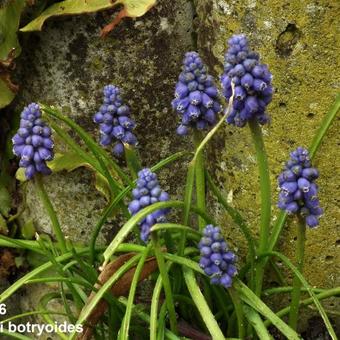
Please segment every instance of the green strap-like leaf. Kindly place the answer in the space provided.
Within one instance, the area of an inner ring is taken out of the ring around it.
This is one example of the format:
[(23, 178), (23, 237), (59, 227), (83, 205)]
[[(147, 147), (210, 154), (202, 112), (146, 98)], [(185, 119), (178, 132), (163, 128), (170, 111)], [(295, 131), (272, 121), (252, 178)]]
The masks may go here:
[(234, 287), (239, 293), (242, 300), (247, 304), (253, 308), (272, 322), (274, 326), (278, 328), (288, 339), (293, 340), (299, 340), (300, 338), (296, 332), (292, 329), (281, 319), (264, 303), (257, 297), (255, 293), (248, 288), (243, 282), (238, 279), (235, 279)]
[[(13, 284), (5, 290), (5, 291), (1, 293), (0, 298), (0, 303), (2, 303), (6, 300), (30, 280), (36, 277), (40, 274), (46, 271), (55, 265), (49, 261), (34, 269), (19, 279)], [(137, 245), (129, 244), (120, 244), (117, 249), (117, 251), (126, 252), (139, 252), (144, 251), (145, 247)], [(64, 254), (55, 258), (55, 262), (61, 263), (70, 260), (74, 255), (70, 252), (65, 254)], [(89, 248), (82, 248), (77, 250), (78, 255), (89, 254), (90, 250)], [(32, 251), (36, 248), (32, 247)]]
[(311, 287), (300, 272), (291, 262), (287, 257), (278, 252), (267, 252), (259, 255), (259, 260), (261, 257), (274, 256), (275, 256), (279, 258), (288, 267), (293, 271), (295, 275), (306, 289), (309, 294), (313, 300), (315, 305), (324, 321), (326, 327), (333, 340), (337, 340), (337, 337), (334, 330), (324, 309), (316, 296), (313, 291)]
[(244, 305), (243, 308), (244, 314), (248, 321), (253, 327), (255, 330), (257, 334), (259, 339), (264, 340), (271, 340), (273, 339), (271, 335), (269, 333), (263, 321), (258, 313), (253, 309), (247, 305)]
[(196, 306), (199, 311), (202, 318), (213, 339), (214, 340), (224, 340), (225, 338), (218, 324), (207, 303), (198, 285), (193, 271), (187, 267), (183, 267), (183, 273), (186, 284), (190, 294)]
[(137, 287), (139, 280), (139, 278), (143, 269), (144, 264), (146, 260), (151, 247), (151, 244), (149, 244), (142, 253), (142, 255), (138, 263), (130, 286), (128, 300), (125, 315), (123, 319), (121, 328), (119, 334), (119, 338), (120, 340), (124, 340), (129, 339), (129, 331), (132, 313), (133, 305), (134, 300)]

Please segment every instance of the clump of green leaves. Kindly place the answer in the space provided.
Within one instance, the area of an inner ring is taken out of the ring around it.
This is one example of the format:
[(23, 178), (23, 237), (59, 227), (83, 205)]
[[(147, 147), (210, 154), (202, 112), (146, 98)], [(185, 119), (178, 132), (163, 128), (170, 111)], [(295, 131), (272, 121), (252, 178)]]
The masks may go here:
[[(64, 307), (63, 314), (70, 322), (85, 326), (80, 339), (89, 339), (92, 334), (95, 338), (124, 339), (139, 337), (154, 339), (178, 339), (182, 336), (201, 336), (209, 333), (213, 339), (237, 338), (241, 339), (254, 333), (261, 339), (271, 339), (268, 326), (273, 325), (288, 339), (300, 339), (299, 335), (283, 319), (290, 311), (290, 305), (275, 313), (264, 302), (266, 296), (290, 292), (293, 288), (284, 286), (263, 290), (255, 271), (258, 265), (265, 273), (272, 259), (277, 258), (292, 271), (311, 298), (300, 299), (301, 306), (315, 305), (323, 319), (330, 335), (337, 338), (320, 300), (340, 295), (340, 288), (322, 290), (311, 287), (297, 268), (286, 256), (274, 250), (286, 219), (286, 214), (282, 213), (272, 228), (265, 248), (260, 250), (256, 239), (239, 212), (228, 204), (204, 164), (204, 149), (222, 124), (225, 117), (202, 139), (196, 138), (196, 148), (191, 152), (181, 151), (153, 165), (150, 170), (157, 172), (174, 162), (189, 158), (186, 186), (183, 195), (183, 200), (160, 202), (147, 206), (131, 217), (125, 207), (124, 200), (136, 185), (135, 175), (139, 168), (140, 161), (137, 153), (132, 148), (126, 151), (127, 162), (130, 166), (130, 174), (99, 146), (85, 130), (53, 107), (41, 105), (45, 117), (58, 135), (62, 138), (70, 149), (63, 155), (58, 155), (49, 165), (53, 171), (71, 170), (83, 165), (94, 173), (108, 202), (97, 224), (92, 231), (92, 240), (89, 246), (74, 246), (68, 239), (64, 250), (45, 235), (39, 235), (35, 241), (8, 238), (0, 235), (0, 246), (22, 249), (39, 255), (46, 260), (18, 280), (0, 295), (0, 304), (22, 287), (39, 283), (59, 283), (60, 290), (52, 294), (44, 295), (36, 311), (28, 311), (16, 318), (37, 314), (52, 324), (57, 312), (47, 309), (49, 300), (62, 299)], [(248, 259), (241, 267), (232, 287), (228, 289), (212, 285), (198, 264), (199, 253), (197, 244), (201, 236), (201, 228), (196, 228), (196, 220), (198, 225), (216, 224), (205, 205), (207, 191), (212, 194), (240, 228), (248, 244)], [(171, 208), (182, 212), (182, 220), (178, 223), (158, 223), (151, 228), (151, 240), (147, 245), (137, 239), (131, 243), (126, 240), (141, 220), (154, 211)], [(97, 246), (96, 239), (105, 222), (120, 211), (125, 215), (125, 221), (111, 243), (105, 247)], [(340, 96), (318, 131), (310, 149), (314, 156), (340, 105)], [(145, 277), (151, 282), (153, 289), (150, 293), (151, 304), (138, 298), (138, 286)], [(67, 131), (59, 127), (61, 123), (67, 125), (82, 140), (81, 144), (76, 144)], [(61, 338), (75, 339), (76, 333), (67, 335), (59, 334)], [(196, 206), (191, 202), (194, 191), (197, 195)], [(203, 184), (206, 188), (203, 193), (198, 191)], [(69, 304), (75, 305), (75, 309), (70, 309)], [(54, 274), (46, 276), (46, 271)]]

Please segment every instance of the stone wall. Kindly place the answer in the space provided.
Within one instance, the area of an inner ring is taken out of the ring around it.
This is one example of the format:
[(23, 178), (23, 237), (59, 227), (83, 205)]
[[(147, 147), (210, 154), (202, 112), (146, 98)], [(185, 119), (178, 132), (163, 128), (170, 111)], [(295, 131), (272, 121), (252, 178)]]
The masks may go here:
[[(136, 132), (139, 142), (138, 150), (142, 156), (144, 166), (152, 166), (160, 160), (185, 147), (185, 143), (174, 137), (177, 122), (171, 110), (171, 103), (174, 87), (185, 51), (192, 49), (192, 4), (183, 0), (176, 0), (171, 5), (166, 1), (162, 1), (145, 16), (136, 20), (126, 19), (105, 39), (99, 39), (100, 28), (111, 19), (107, 13), (80, 16), (48, 21), (41, 32), (25, 34), (23, 42), (23, 52), (18, 62), (17, 77), (22, 89), (13, 110), (21, 111), (23, 106), (33, 101), (52, 104), (60, 108), (95, 137), (99, 135), (97, 125), (93, 123), (92, 117), (102, 103), (104, 86), (111, 83), (121, 88), (127, 103), (137, 124)], [(74, 240), (88, 242), (92, 230), (105, 204), (104, 200), (95, 190), (91, 174), (83, 169), (69, 173), (55, 174), (45, 179), (48, 192), (54, 203), (65, 234)], [(33, 218), (39, 230), (51, 231), (49, 219), (35, 194), (34, 186), (29, 185), (27, 199), (29, 215)], [(176, 195), (178, 176), (185, 173), (179, 170), (181, 164), (176, 164), (170, 169), (165, 169), (161, 176), (167, 179), (165, 189)], [(110, 239), (119, 226), (108, 223), (104, 229), (104, 234)], [(65, 145), (57, 139), (56, 152), (65, 151)]]

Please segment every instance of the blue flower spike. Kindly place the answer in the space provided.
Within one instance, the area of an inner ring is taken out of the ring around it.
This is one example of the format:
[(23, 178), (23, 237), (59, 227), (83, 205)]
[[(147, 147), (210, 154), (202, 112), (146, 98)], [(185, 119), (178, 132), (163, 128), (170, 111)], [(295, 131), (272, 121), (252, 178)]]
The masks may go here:
[[(132, 192), (133, 199), (130, 203), (128, 208), (131, 214), (134, 215), (144, 208), (148, 206), (157, 202), (163, 202), (169, 200), (169, 195), (164, 191), (160, 188), (156, 174), (149, 169), (145, 168), (138, 172), (137, 186)], [(166, 221), (166, 216), (170, 210), (168, 209), (160, 209), (148, 215), (139, 223), (141, 230), (141, 239), (146, 243), (148, 242), (151, 228), (155, 223), (161, 223)]]
[(272, 75), (268, 69), (267, 65), (260, 63), (259, 56), (257, 53), (250, 50), (248, 44), (248, 40), (244, 34), (234, 35), (228, 40), (229, 47), (225, 55), (224, 73), (221, 78), (223, 93), (228, 101), (232, 95), (232, 83), (235, 85), (233, 106), (227, 118), (227, 123), (240, 127), (245, 126), (248, 121), (256, 118), (259, 123), (263, 125), (269, 122), (269, 117), (266, 112), (266, 107), (272, 101), (273, 88), (271, 83), (272, 79)]
[(228, 250), (228, 247), (222, 235), (219, 227), (211, 225), (207, 225), (203, 231), (203, 236), (198, 245), (201, 256), (199, 264), (202, 269), (204, 270), (205, 274), (209, 276), (212, 284), (221, 285), (226, 288), (232, 287), (232, 279), (237, 274), (237, 270), (235, 264), (237, 257), (232, 251)]
[(46, 161), (51, 161), (54, 157), (53, 149), (54, 145), (51, 135), (51, 129), (41, 118), (41, 111), (39, 105), (35, 103), (32, 103), (25, 107), (21, 114), (20, 125), (19, 129), (12, 139), (13, 145), (13, 153), (20, 158), (19, 166), (25, 169), (25, 175), (26, 179), (30, 180), (38, 173), (45, 175), (51, 174), (51, 169), (47, 166)]
[(179, 76), (175, 91), (175, 98), (172, 102), (173, 109), (178, 113), (181, 118), (181, 122), (177, 129), (177, 134), (182, 136), (187, 135), (189, 131), (189, 127), (195, 128), (199, 130), (203, 130), (215, 125), (217, 120), (217, 114), (222, 110), (218, 96), (218, 91), (214, 83), (212, 76), (207, 73), (206, 67), (203, 63), (197, 52), (187, 52), (184, 59), (182, 71)]
[(317, 169), (312, 167), (308, 151), (302, 147), (299, 147), (290, 154), (291, 158), (286, 164), (284, 170), (278, 177), (278, 182), (280, 190), (279, 196), (278, 207), (290, 214), (300, 214), (305, 220), (307, 226), (313, 228), (319, 225), (319, 217), (323, 214), (323, 210), (319, 204), (319, 200), (317, 196), (318, 191), (318, 187), (315, 181), (318, 177), (319, 173)]
[(112, 150), (113, 154), (120, 158), (124, 152), (124, 143), (135, 146), (137, 143), (137, 138), (132, 132), (135, 126), (135, 122), (130, 118), (130, 110), (128, 106), (124, 104), (119, 87), (112, 85), (105, 86), (103, 91), (104, 95), (104, 101), (98, 112), (94, 115), (93, 119), (95, 123), (99, 124), (101, 136), (100, 143), (103, 146), (107, 146), (116, 141), (116, 142)]

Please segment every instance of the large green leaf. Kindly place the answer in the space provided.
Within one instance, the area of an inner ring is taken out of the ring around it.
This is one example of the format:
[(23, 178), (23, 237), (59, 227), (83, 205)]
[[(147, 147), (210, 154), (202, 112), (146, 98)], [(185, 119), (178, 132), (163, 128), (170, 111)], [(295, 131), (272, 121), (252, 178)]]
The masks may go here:
[(96, 170), (93, 166), (88, 163), (79, 155), (72, 152), (62, 154), (56, 154), (54, 159), (48, 163), (49, 168), (54, 172), (58, 172), (63, 170), (72, 171), (80, 167), (85, 167), (91, 169), (95, 174), (95, 186), (98, 191), (109, 201), (111, 197), (110, 189), (109, 184), (106, 178)]
[(21, 29), (24, 32), (41, 30), (44, 23), (47, 19), (54, 16), (77, 15), (87, 13), (93, 13), (98, 11), (107, 10), (119, 5), (124, 5), (124, 9), (118, 14), (119, 20), (117, 23), (124, 17), (138, 17), (144, 15), (156, 2), (156, 0), (85, 0), (66, 0), (55, 4), (54, 4), (48, 8), (38, 17)]
[(10, 103), (15, 96), (16, 87), (10, 82), (9, 73), (12, 68), (12, 62), (15, 57), (19, 55), (21, 51), (17, 36), (17, 32), (19, 27), (19, 22), (22, 11), (25, 5), (25, 0), (16, 0), (14, 1), (8, 1), (2, 8), (0, 5), (0, 108), (4, 107)]
[(83, 158), (77, 154), (72, 152), (68, 152), (64, 154), (57, 153), (54, 158), (54, 159), (48, 162), (48, 166), (53, 172), (57, 172), (65, 170), (68, 171), (72, 171), (80, 167), (84, 166), (88, 167), (92, 169), (92, 166), (85, 162)]
[[(57, 153), (52, 161), (47, 162), (49, 168), (54, 172), (59, 172), (64, 170), (68, 171), (72, 171), (80, 167), (86, 166), (87, 167), (93, 169), (91, 165), (84, 161), (84, 159), (77, 154), (72, 152), (68, 152), (64, 154), (58, 153)], [(19, 168), (16, 173), (16, 179), (22, 182), (26, 181), (25, 172), (24, 168)]]

